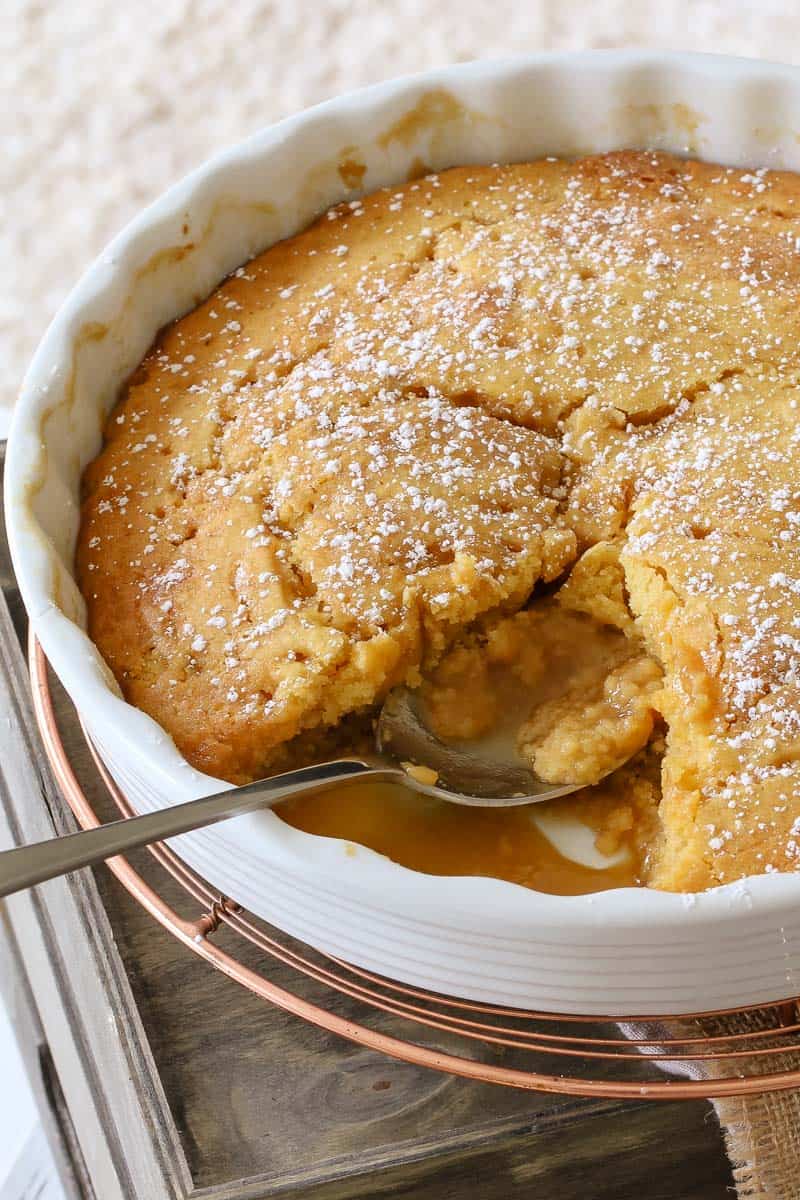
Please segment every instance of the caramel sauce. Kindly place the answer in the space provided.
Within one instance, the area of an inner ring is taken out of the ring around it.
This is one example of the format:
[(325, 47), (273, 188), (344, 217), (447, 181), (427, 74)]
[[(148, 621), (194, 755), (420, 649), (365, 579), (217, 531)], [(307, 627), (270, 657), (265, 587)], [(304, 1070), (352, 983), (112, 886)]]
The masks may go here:
[[(531, 807), (488, 809), (460, 807), (419, 795), (401, 787), (385, 784), (352, 784), (320, 794), (293, 798), (274, 809), (279, 816), (295, 828), (317, 835), (340, 838), (370, 848), (411, 869), (434, 875), (487, 876), (509, 881), (543, 892), (562, 895), (586, 894), (617, 887), (634, 886), (640, 882), (641, 863), (632, 841), (627, 861), (607, 870), (595, 870), (575, 863), (559, 854), (533, 823)], [(555, 801), (539, 808), (548, 808), (569, 802)]]

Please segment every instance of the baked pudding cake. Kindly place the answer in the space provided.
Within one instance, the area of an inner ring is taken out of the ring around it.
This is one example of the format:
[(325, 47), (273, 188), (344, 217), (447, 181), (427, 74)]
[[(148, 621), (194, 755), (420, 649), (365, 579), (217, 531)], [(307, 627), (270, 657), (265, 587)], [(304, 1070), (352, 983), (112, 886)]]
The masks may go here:
[[(633, 881), (686, 892), (800, 865), (800, 483), (796, 482), (800, 313), (800, 182), (790, 172), (736, 170), (652, 153), (626, 151), (582, 159), (452, 169), (334, 207), (311, 227), (240, 267), (204, 303), (161, 333), (108, 420), (103, 450), (86, 471), (77, 563), (91, 633), (129, 701), (155, 717), (195, 767), (237, 783), (359, 745), (383, 696), (399, 682), (421, 687), (432, 722), (444, 736), (475, 737), (508, 705), (498, 679), (517, 676), (544, 689), (535, 714), (520, 713), (520, 746), (543, 777), (586, 785), (558, 806), (592, 824), (603, 852), (627, 845)], [(388, 798), (337, 806), (329, 795), (288, 806), (286, 817), (305, 828), (347, 835), (403, 859), (404, 837), (420, 869), (501, 875), (550, 890), (587, 890), (620, 882), (620, 873), (594, 872), (561, 886), (524, 810), (492, 817), (466, 810), (400, 812)]]

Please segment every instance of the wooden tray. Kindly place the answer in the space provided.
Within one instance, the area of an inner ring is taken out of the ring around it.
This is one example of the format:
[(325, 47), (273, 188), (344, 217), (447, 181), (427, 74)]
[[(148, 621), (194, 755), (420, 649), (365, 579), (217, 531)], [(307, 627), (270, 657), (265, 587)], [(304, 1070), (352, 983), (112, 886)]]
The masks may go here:
[[(149, 918), (104, 868), (49, 883), (0, 905), (0, 985), (10, 1004), (69, 1195), (104, 1200), (253, 1200), (280, 1195), (288, 1200), (372, 1197), (503, 1200), (530, 1197), (565, 1200), (724, 1200), (733, 1181), (709, 1103), (651, 1103), (575, 1100), (469, 1082), (398, 1062), (338, 1039), (266, 1004), (199, 960)], [(54, 786), (32, 715), (23, 646), (26, 627), (4, 540), (0, 542), (0, 844), (31, 841), (75, 828), (71, 814)], [(69, 701), (53, 681), (61, 733), (83, 787), (104, 818), (115, 814), (89, 756)], [(145, 851), (130, 856), (135, 866), (177, 910), (192, 916), (186, 896)], [(392, 1034), (394, 1017), (366, 1012), (357, 1002), (338, 995), (330, 1000), (346, 1018), (375, 1021)], [(281, 965), (271, 967), (276, 984), (292, 984)], [(235, 951), (241, 959), (249, 950), (239, 941)], [(214, 937), (233, 937), (223, 926)]]

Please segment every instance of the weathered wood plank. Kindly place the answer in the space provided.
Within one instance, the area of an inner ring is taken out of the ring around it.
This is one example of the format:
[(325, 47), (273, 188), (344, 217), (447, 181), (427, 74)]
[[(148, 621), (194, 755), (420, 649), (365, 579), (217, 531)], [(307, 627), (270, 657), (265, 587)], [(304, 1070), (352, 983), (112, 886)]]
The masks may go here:
[[(109, 924), (91, 875), (80, 873), (8, 898), (4, 903), (41, 1024), (80, 1143), (87, 1169), (101, 1200), (153, 1200), (184, 1195), (191, 1181), (168, 1115), (166, 1102)], [(42, 839), (75, 828), (71, 816), (58, 795), (36, 733), (23, 654), (4, 598), (0, 598), (0, 713), (3, 719), (0, 765), (0, 846)], [(8, 579), (6, 563), (1, 574)]]
[(5, 1006), (41, 1120), (46, 1141), (50, 1148), (61, 1185), (67, 1200), (90, 1200), (91, 1192), (82, 1157), (74, 1139), (74, 1129), (66, 1128), (53, 1093), (52, 1081), (45, 1075), (49, 1060), (46, 1040), (24, 970), (15, 937), (5, 908), (0, 903), (0, 996)]
[[(711, 1123), (694, 1122), (687, 1126), (684, 1106), (668, 1104), (645, 1107), (618, 1105), (576, 1112), (569, 1118), (546, 1123), (535, 1130), (517, 1130), (488, 1144), (462, 1148), (458, 1152), (440, 1155), (431, 1174), (431, 1161), (406, 1165), (402, 1171), (387, 1170), (378, 1175), (335, 1182), (306, 1193), (293, 1193), (293, 1200), (434, 1200), (531, 1200), (670, 1200), (730, 1200), (732, 1183), (727, 1163), (714, 1152), (718, 1134)], [(251, 1200), (266, 1200), (267, 1193), (254, 1192)]]
[[(42, 1025), (81, 1144), (87, 1168), (103, 1199), (181, 1195), (179, 1145), (164, 1145), (166, 1105), (108, 922), (92, 878), (84, 874), (51, 881), (32, 891), (12, 896), (5, 903)], [(3, 655), (8, 646), (9, 629), (5, 609), (0, 609), (0, 710), (10, 714), (0, 765), (0, 845), (36, 840), (69, 830), (70, 822), (54, 801), (54, 789), (44, 764), (36, 761), (30, 742), (30, 715), (26, 710), (26, 698), (14, 688)], [(169, 1174), (176, 1185), (164, 1192)]]

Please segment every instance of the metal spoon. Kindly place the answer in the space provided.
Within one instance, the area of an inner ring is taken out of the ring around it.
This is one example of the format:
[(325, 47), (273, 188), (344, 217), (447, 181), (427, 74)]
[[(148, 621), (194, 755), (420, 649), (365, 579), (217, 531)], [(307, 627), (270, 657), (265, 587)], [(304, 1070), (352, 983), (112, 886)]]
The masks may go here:
[[(497, 733), (466, 746), (441, 742), (424, 724), (415, 692), (400, 687), (390, 693), (381, 710), (376, 731), (376, 753), (362, 759), (350, 758), (314, 765), (137, 817), (114, 821), (99, 827), (0, 853), (0, 898), (53, 877), (84, 867), (131, 849), (180, 835), (261, 808), (270, 808), (293, 795), (323, 791), (356, 779), (399, 783), (411, 789), (459, 805), (483, 807), (507, 807), (540, 802), (577, 791), (581, 784), (553, 785), (539, 781), (517, 752), (512, 731)], [(425, 781), (425, 772), (409, 773), (407, 764), (417, 764), (436, 773), (435, 783)]]

